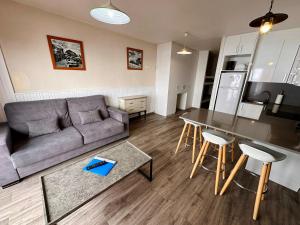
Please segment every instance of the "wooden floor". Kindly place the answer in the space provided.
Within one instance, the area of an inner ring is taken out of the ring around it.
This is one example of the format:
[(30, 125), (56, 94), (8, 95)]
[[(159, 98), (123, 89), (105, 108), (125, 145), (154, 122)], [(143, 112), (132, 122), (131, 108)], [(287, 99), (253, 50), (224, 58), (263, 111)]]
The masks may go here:
[[(269, 186), (270, 190), (265, 199), (261, 204), (259, 220), (255, 222), (251, 220), (255, 194), (240, 189), (233, 184), (224, 196), (214, 196), (214, 174), (199, 168), (194, 179), (188, 179), (192, 168), (191, 159), (191, 151), (183, 148), (177, 156), (173, 155), (184, 123), (175, 116), (165, 118), (152, 114), (145, 121), (141, 119), (133, 120), (131, 123), (129, 140), (154, 158), (154, 179), (151, 184), (140, 173), (136, 172), (114, 186), (63, 220), (58, 224), (95, 225), (113, 225), (117, 224), (132, 225), (143, 225), (147, 224), (158, 225), (178, 224), (187, 225), (195, 224), (210, 225), (226, 224), (235, 225), (240, 224), (245, 225), (250, 224), (273, 225), (295, 225), (300, 224), (300, 194), (289, 190), (271, 182)], [(16, 185), (0, 191), (0, 225), (15, 224), (21, 225), (44, 224), (41, 187), (39, 180), (40, 175), (48, 173), (54, 169), (65, 166), (68, 162), (27, 178)], [(245, 174), (239, 177), (240, 181), (255, 188), (258, 182), (257, 178)], [(205, 164), (212, 169), (216, 167), (215, 160), (210, 160)]]

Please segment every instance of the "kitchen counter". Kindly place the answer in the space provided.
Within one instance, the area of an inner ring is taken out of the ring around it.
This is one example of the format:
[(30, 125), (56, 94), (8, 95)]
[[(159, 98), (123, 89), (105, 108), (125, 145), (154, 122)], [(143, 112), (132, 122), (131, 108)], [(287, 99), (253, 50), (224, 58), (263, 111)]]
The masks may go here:
[(181, 116), (182, 119), (189, 120), (201, 125), (217, 129), (240, 137), (249, 139), (269, 144), (290, 150), (300, 153), (300, 130), (296, 129), (297, 125), (297, 121), (288, 119), (280, 118), (273, 116), (267, 114), (263, 112), (259, 120), (253, 120), (228, 114), (209, 110), (205, 109), (201, 109), (197, 110), (194, 110)]
[[(245, 138), (284, 154), (288, 157), (285, 160), (273, 163), (270, 176), (270, 180), (282, 185), (296, 192), (300, 189), (300, 133), (299, 127), (297, 130), (297, 125), (299, 121), (282, 118), (270, 115), (268, 115), (267, 110), (263, 111), (259, 120), (254, 120), (206, 109), (199, 109), (183, 114), (180, 118), (197, 124), (201, 126), (211, 128), (232, 134), (240, 139)], [(250, 157), (247, 162), (246, 169), (260, 175), (262, 163)]]

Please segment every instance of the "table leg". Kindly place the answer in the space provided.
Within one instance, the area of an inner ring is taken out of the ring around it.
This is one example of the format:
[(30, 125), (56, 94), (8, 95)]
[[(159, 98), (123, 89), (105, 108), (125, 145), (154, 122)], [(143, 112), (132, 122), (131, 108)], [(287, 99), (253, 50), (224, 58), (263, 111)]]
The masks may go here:
[(140, 169), (139, 170), (140, 173), (144, 176), (151, 182), (153, 178), (153, 174), (152, 176), (153, 172), (153, 160), (152, 158), (149, 162), (149, 174), (147, 174), (143, 171)]

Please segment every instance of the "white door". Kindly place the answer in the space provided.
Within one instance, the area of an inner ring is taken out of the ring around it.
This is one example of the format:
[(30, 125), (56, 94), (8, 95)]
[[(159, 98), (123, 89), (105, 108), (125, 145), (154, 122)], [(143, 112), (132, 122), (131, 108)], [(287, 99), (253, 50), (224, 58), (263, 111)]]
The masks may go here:
[(258, 33), (254, 32), (256, 33), (252, 33), (244, 34), (240, 35), (241, 37), (239, 53), (240, 55), (253, 54), (253, 53), (255, 49), (256, 44), (258, 36)]
[(258, 82), (282, 82), (282, 81), (274, 78), (274, 77), (276, 66), (279, 60), (280, 54), (283, 48), (284, 42), (284, 40), (279, 36), (271, 33), (264, 36), (262, 36), (259, 42), (256, 52), (251, 73), (250, 76), (249, 81)]
[(230, 36), (226, 37), (226, 39), (224, 49), (224, 56), (231, 55), (237, 55), (239, 51), (240, 39), (240, 35), (233, 35), (235, 36)]

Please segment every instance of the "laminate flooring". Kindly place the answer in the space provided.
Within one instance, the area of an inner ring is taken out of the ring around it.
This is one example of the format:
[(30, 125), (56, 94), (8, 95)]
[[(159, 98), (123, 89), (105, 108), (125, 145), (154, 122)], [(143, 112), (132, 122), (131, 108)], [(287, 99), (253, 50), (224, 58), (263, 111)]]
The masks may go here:
[[(179, 153), (175, 157), (174, 152), (184, 124), (176, 115), (165, 118), (155, 114), (150, 114), (146, 119), (133, 119), (130, 124), (130, 134), (129, 141), (153, 157), (153, 173), (154, 179), (150, 182), (137, 171), (112, 187), (58, 223), (62, 225), (151, 225), (228, 225), (246, 225), (250, 224), (269, 225), (300, 225), (300, 194), (289, 190), (273, 182), (269, 182), (269, 191), (261, 204), (259, 217), (257, 221), (252, 221), (252, 214), (255, 198), (255, 194), (245, 191), (232, 184), (224, 196), (214, 196), (214, 190), (215, 174), (204, 170), (199, 167), (193, 179), (188, 179), (192, 168), (190, 148), (181, 148)], [(0, 191), (0, 225), (26, 225), (45, 224), (44, 220), (40, 176), (62, 167), (75, 160), (93, 153), (91, 152), (27, 178), (20, 183)], [(258, 182), (257, 178), (244, 173), (239, 175), (238, 180), (245, 185), (256, 189)], [(216, 168), (216, 161), (208, 157), (204, 164), (211, 169)], [(228, 164), (227, 169), (228, 175), (232, 166)], [(225, 182), (221, 181), (221, 185)]]

